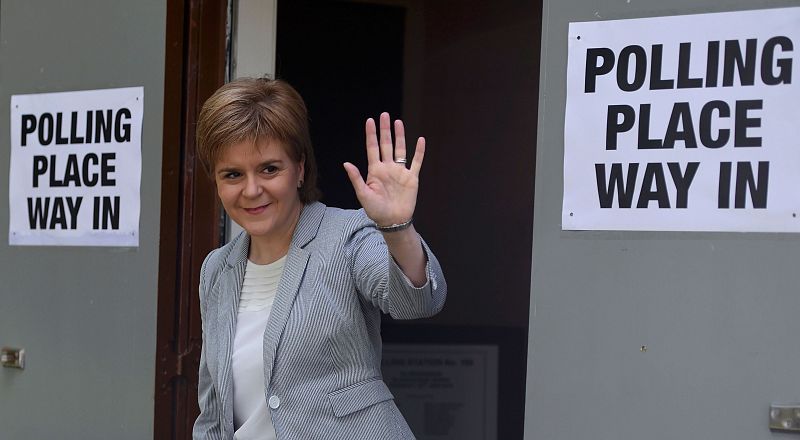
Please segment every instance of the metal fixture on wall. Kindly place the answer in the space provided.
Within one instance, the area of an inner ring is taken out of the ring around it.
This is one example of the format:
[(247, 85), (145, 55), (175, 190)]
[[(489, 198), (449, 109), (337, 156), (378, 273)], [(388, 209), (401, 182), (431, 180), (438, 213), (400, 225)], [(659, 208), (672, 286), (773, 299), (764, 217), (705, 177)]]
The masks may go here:
[(25, 350), (16, 348), (3, 347), (0, 353), (0, 363), (4, 367), (9, 368), (13, 368), (24, 369), (24, 358)]
[(795, 403), (793, 404), (772, 404), (770, 407), (770, 411), (769, 428), (772, 430), (787, 431), (800, 433), (800, 403)]

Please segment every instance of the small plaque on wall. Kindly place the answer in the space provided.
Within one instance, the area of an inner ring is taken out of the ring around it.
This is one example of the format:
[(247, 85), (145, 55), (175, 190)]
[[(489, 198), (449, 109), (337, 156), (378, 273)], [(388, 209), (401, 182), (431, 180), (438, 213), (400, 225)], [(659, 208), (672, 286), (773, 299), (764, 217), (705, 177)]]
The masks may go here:
[(439, 345), (417, 344), (384, 344), (382, 371), (385, 381), (395, 397), (395, 401), (419, 440), (434, 440), (479, 438), (489, 440), (497, 439), (498, 360), (498, 347), (494, 345)]

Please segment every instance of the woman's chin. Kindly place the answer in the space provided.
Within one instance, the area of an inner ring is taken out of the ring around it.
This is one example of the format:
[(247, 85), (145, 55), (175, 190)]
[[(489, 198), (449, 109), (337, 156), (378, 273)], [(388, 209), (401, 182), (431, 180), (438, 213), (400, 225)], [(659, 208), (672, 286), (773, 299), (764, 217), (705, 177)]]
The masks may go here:
[(242, 226), (245, 231), (252, 237), (266, 237), (270, 236), (272, 232), (272, 228), (268, 227), (264, 225), (249, 225), (245, 226)]

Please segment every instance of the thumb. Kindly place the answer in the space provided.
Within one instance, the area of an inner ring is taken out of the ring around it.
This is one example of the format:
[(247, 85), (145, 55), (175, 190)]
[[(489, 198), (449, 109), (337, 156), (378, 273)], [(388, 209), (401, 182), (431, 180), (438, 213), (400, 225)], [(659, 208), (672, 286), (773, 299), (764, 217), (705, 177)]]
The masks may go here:
[(366, 185), (357, 167), (351, 163), (345, 162), (343, 165), (348, 176), (353, 186), (357, 196), (360, 196), (366, 188)]

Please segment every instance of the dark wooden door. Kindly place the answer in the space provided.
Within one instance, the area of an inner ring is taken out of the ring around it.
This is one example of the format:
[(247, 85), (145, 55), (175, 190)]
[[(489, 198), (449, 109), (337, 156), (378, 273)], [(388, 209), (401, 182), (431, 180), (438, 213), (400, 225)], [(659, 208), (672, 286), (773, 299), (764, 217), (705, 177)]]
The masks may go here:
[(205, 255), (220, 244), (222, 231), (221, 210), (213, 183), (205, 174), (195, 154), (195, 125), (202, 103), (225, 81), (226, 73), (228, 1), (223, 0), (169, 0), (167, 4), (165, 89), (159, 270), (158, 313), (155, 397), (154, 439), (190, 439), (192, 425), (197, 416), (197, 377), (201, 346), (201, 326), (198, 302), (199, 271)]

